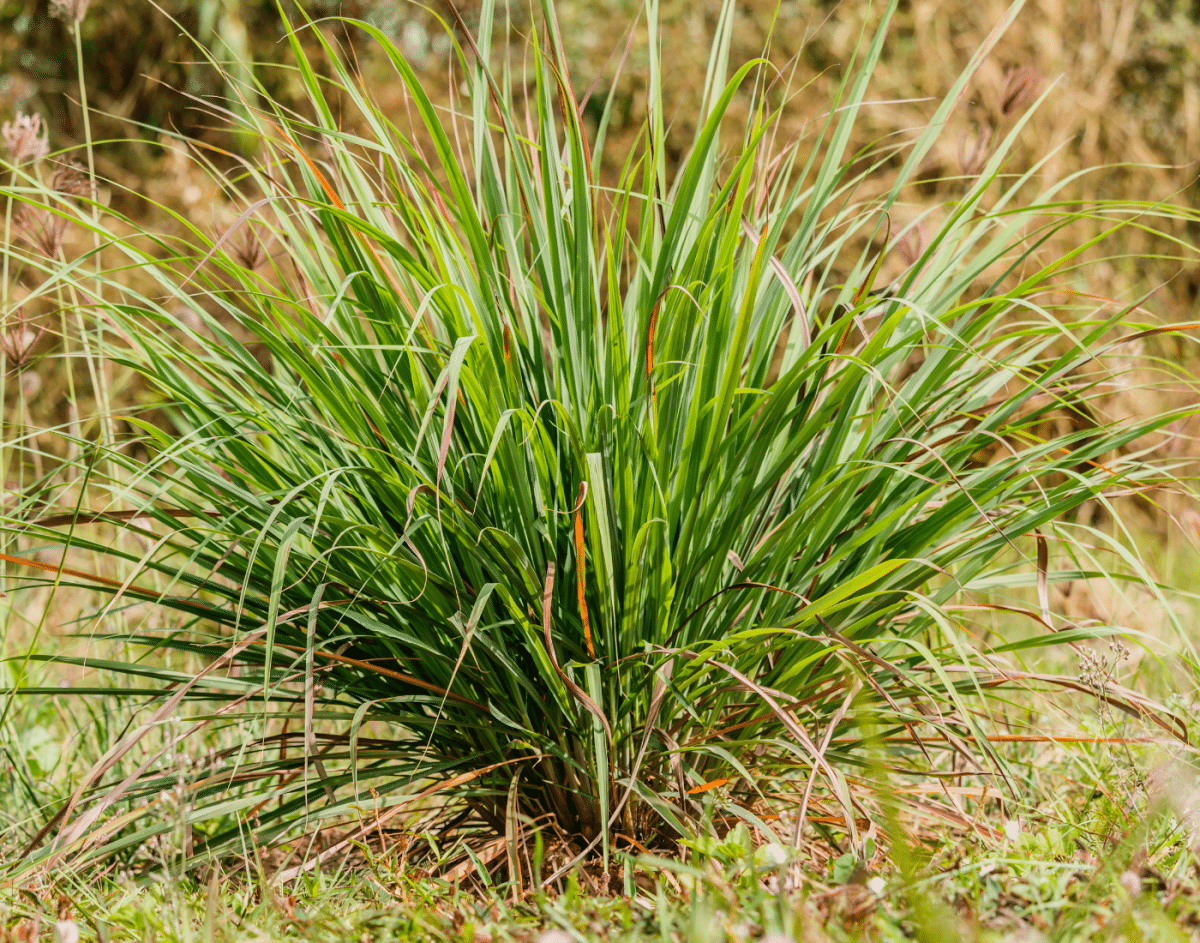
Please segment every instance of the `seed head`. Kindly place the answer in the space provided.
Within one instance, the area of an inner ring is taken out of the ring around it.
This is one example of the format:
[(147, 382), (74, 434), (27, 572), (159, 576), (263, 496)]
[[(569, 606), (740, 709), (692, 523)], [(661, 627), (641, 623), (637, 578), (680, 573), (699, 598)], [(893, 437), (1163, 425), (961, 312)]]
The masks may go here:
[(22, 306), (18, 306), (6, 319), (6, 330), (0, 338), (0, 345), (10, 368), (20, 370), (33, 361), (32, 353), (46, 331), (45, 325), (31, 323), (31, 319)]
[(926, 243), (926, 235), (923, 223), (919, 222), (914, 226), (910, 227), (899, 238), (895, 244), (895, 248), (907, 266), (912, 266), (919, 260), (924, 251)]
[(17, 111), (13, 121), (4, 123), (0, 129), (5, 145), (14, 164), (21, 164), (42, 159), (47, 155), (49, 150), (47, 132), (38, 114), (27, 115)]
[(62, 249), (68, 220), (44, 207), (35, 207), (25, 206), (13, 217), (14, 229), (29, 243), (49, 259), (58, 260)]
[(1078, 654), (1079, 666), (1079, 681), (1089, 687), (1102, 692), (1111, 679), (1109, 660), (1107, 656), (1100, 655), (1087, 648), (1082, 648)]
[(989, 153), (992, 134), (992, 128), (986, 127), (979, 129), (973, 133), (964, 132), (959, 141), (958, 157), (960, 170), (963, 176), (969, 177), (974, 176), (982, 170)]
[(51, 0), (50, 11), (51, 15), (68, 23), (80, 23), (86, 15), (90, 0)]
[(75, 161), (70, 161), (60, 164), (53, 174), (51, 181), (51, 189), (60, 194), (71, 196), (81, 195), (87, 192), (88, 188), (87, 178), (83, 167)]
[(1043, 77), (1037, 69), (1028, 64), (1006, 71), (1002, 89), (1000, 110), (1002, 115), (1008, 116), (1030, 102), (1039, 92), (1043, 83)]
[[(59, 259), (70, 217), (52, 211), (45, 207), (25, 206), (14, 218), (15, 230), (48, 258)], [(67, 162), (59, 165), (51, 179), (51, 191), (63, 197), (83, 194), (88, 188), (87, 179), (80, 165), (74, 162)]]
[(264, 264), (267, 258), (267, 253), (262, 241), (252, 227), (248, 225), (241, 229), (231, 241), (230, 254), (237, 263), (249, 271), (255, 271)]

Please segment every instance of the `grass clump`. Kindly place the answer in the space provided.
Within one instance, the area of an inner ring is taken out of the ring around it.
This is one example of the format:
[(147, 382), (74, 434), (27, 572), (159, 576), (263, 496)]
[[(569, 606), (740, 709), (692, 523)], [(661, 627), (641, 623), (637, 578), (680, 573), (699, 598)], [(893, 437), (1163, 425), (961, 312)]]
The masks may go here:
[[(140, 680), (105, 690), (141, 712), (29, 842), (29, 863), (82, 865), (180, 828), (183, 867), (308, 835), (276, 877), (295, 877), (389, 827), (419, 855), (435, 855), (445, 836), (475, 836), (458, 876), (502, 868), (517, 887), (553, 878), (582, 856), (608, 863), (614, 848), (673, 848), (680, 837), (724, 833), (737, 821), (793, 844), (815, 831), (861, 858), (896, 812), (869, 788), (881, 771), (926, 773), (957, 757), (1006, 790), (1004, 756), (993, 746), (992, 693), (1008, 684), (1067, 686), (1181, 736), (1176, 721), (1131, 691), (1021, 670), (1012, 653), (1114, 634), (1115, 626), (1055, 625), (1045, 589), (1051, 578), (1098, 575), (1048, 572), (1048, 546), (1072, 538), (1063, 516), (1085, 502), (1151, 489), (1167, 476), (1143, 455), (1145, 438), (1176, 415), (1105, 421), (1106, 349), (1159, 331), (1138, 308), (1075, 294), (1070, 281), (1090, 242), (1064, 258), (1042, 259), (1039, 247), (1086, 212), (1069, 202), (1069, 181), (1038, 194), (1035, 175), (1002, 172), (1023, 120), (962, 180), (959, 200), (901, 234), (888, 222), (989, 47), (985, 46), (918, 134), (856, 154), (846, 150), (896, 3), (847, 68), (838, 99), (794, 141), (776, 139), (780, 79), (761, 61), (729, 62), (734, 4), (723, 5), (695, 135), (675, 173), (662, 99), (656, 4), (648, 4), (650, 110), (639, 147), (615, 157), (603, 147), (611, 100), (589, 135), (548, 0), (531, 39), (529, 73), (491, 64), (496, 7), (486, 1), (473, 34), (460, 23), (462, 103), (440, 112), (398, 50), (370, 23), (342, 22), (374, 39), (404, 85), (413, 126), (382, 110), (316, 24), (289, 30), (309, 112), (245, 110), (262, 159), (232, 159), (227, 187), (246, 207), (229, 231), (177, 244), (80, 210), (71, 221), (99, 233), (107, 266), (96, 272), (10, 247), (16, 266), (78, 293), (115, 358), (160, 390), (163, 421), (129, 414), (121, 436), (76, 442), (77, 456), (41, 476), (13, 514), (25, 537), (62, 548), (40, 582), (111, 591), (95, 629), (120, 655), (78, 663)], [(963, 630), (959, 602), (1021, 583), (1038, 589), (1037, 634), (983, 648)], [(1112, 203), (1085, 209), (1117, 230), (1166, 210)], [(242, 731), (198, 764), (175, 759), (209, 729)], [(46, 189), (26, 168), (15, 168), (14, 199), (34, 203)], [(329, 74), (319, 75), (299, 44), (304, 31), (325, 45)], [(900, 166), (885, 193), (872, 186), (881, 167)], [(878, 273), (896, 253), (905, 263), (889, 284)], [(91, 570), (65, 564), (67, 550), (97, 561)], [(89, 529), (116, 523), (124, 536), (104, 540)], [(120, 610), (151, 602), (140, 626)]]

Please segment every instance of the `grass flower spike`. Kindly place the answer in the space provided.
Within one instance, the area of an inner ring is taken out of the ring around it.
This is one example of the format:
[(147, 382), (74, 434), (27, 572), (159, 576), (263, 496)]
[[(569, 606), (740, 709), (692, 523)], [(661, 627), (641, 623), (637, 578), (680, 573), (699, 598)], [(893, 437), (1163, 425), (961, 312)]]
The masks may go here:
[(34, 163), (46, 157), (49, 151), (47, 133), (39, 114), (28, 115), (18, 112), (12, 121), (6, 122), (0, 128), (10, 159), (15, 164)]
[(90, 0), (50, 0), (50, 14), (70, 24), (78, 24), (85, 18), (90, 4)]

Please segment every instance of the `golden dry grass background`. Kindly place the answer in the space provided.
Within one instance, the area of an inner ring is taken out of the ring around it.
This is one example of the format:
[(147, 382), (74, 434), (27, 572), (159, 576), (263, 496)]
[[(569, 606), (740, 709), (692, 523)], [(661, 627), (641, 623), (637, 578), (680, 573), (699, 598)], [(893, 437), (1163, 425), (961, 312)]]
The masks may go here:
[[(1169, 201), (1196, 208), (1200, 203), (1196, 181), (1200, 156), (1200, 2), (1196, 0), (1030, 0), (981, 70), (962, 104), (893, 222), (896, 229), (956, 194), (962, 166), (988, 137), (1002, 133), (1040, 87), (1050, 92), (1025, 130), (1011, 169), (1048, 156), (1039, 176), (1046, 185), (1093, 167), (1072, 192), (1076, 197)], [(115, 183), (103, 196), (118, 210), (143, 218), (154, 212), (139, 194), (177, 209), (205, 228), (221, 230), (238, 212), (182, 150), (151, 130), (154, 125), (178, 130), (191, 140), (226, 145), (229, 138), (197, 100), (223, 94), (223, 84), (181, 32), (188, 29), (224, 58), (229, 48), (266, 63), (284, 60), (277, 15), (270, 0), (168, 0), (161, 9), (179, 18), (175, 25), (148, 0), (93, 0), (84, 24), (85, 60), (97, 138), (115, 142), (99, 147), (98, 169)], [(900, 5), (858, 129), (857, 145), (903, 137), (924, 125), (967, 61), (1007, 10), (1009, 0), (907, 0)], [(786, 104), (777, 136), (780, 144), (825, 113), (866, 24), (872, 24), (883, 4), (869, 0), (748, 0), (738, 6), (733, 38), (734, 59), (750, 59), (766, 50), (779, 71), (777, 100)], [(65, 26), (50, 16), (50, 0), (0, 0), (0, 118), (8, 119), (17, 109), (44, 115), (55, 148), (70, 148), (83, 140), (74, 59)], [(574, 60), (577, 95), (595, 86), (598, 101), (612, 85), (631, 27), (634, 39), (620, 77), (611, 141), (615, 155), (634, 143), (644, 117), (646, 19), (632, 0), (563, 0), (559, 6), (563, 34)], [(1200, 266), (1171, 242), (1128, 229), (1118, 248), (1139, 258), (1104, 261), (1089, 272), (1088, 291), (1125, 303), (1153, 289), (1146, 309), (1176, 323), (1200, 316)], [(681, 148), (690, 135), (720, 3), (667, 0), (660, 5), (672, 138)], [(364, 16), (385, 28), (425, 74), (435, 94), (448, 106), (457, 83), (443, 22), (453, 23), (447, 7), (424, 8), (376, 0), (305, 0), (308, 13)], [(385, 109), (403, 109), (398, 87), (366, 42), (355, 41), (353, 51)], [(25, 380), (41, 422), (62, 416), (63, 382), (42, 369), (41, 381)], [(530, 10), (514, 3), (506, 53), (518, 66), (529, 58)], [(262, 67), (258, 73), (272, 94), (287, 102), (293, 78), (284, 70)], [(1180, 362), (1195, 359), (1190, 344), (1173, 338), (1154, 350)], [(1200, 230), (1181, 226), (1170, 235), (1198, 244)], [(321, 28), (344, 43), (345, 33), (329, 22)], [(474, 12), (470, 1), (461, 7), (469, 24)], [(1066, 248), (1059, 242), (1045, 247), (1043, 255)]]
[[(1041, 175), (1049, 183), (1088, 167), (1107, 167), (1089, 175), (1081, 196), (1175, 201), (1196, 207), (1200, 136), (1200, 2), (1186, 0), (1029, 0), (978, 75), (937, 151), (923, 170), (920, 196), (935, 202), (947, 194), (937, 178), (957, 175), (961, 157), (980, 133), (1002, 129), (1028, 99), (1007, 115), (1000, 113), (1009, 70), (1026, 69), (1051, 92), (1023, 136), (1022, 161), (1050, 155)], [(223, 132), (192, 96), (220, 95), (221, 84), (180, 30), (206, 37), (218, 57), (229, 57), (222, 38), (229, 30), (245, 33), (244, 51), (262, 62), (280, 61), (279, 24), (269, 0), (175, 0), (160, 7), (178, 18), (176, 26), (148, 0), (93, 0), (84, 24), (85, 56), (96, 137), (119, 142), (101, 147), (100, 169), (119, 184), (192, 212), (200, 223), (212, 211), (203, 179), (184, 180), (191, 171), (146, 125), (170, 126), (197, 140), (220, 140)], [(923, 125), (973, 53), (1004, 15), (1009, 0), (907, 0), (901, 3), (859, 127), (859, 144), (907, 133)], [(787, 102), (779, 136), (782, 141), (825, 112), (866, 25), (874, 23), (883, 4), (877, 0), (747, 0), (738, 6), (733, 38), (734, 60), (747, 60), (766, 50), (780, 72), (778, 100)], [(51, 144), (62, 149), (82, 142), (73, 54), (64, 25), (50, 16), (50, 0), (0, 0), (0, 118), (19, 110), (41, 112), (51, 127)], [(632, 25), (633, 42), (620, 79), (615, 134), (618, 146), (635, 136), (644, 114), (646, 20), (632, 0), (564, 0), (559, 5), (562, 31), (575, 63), (574, 85), (580, 96), (595, 83), (598, 98), (610, 87)], [(667, 72), (663, 76), (676, 143), (689, 138), (720, 3), (666, 0), (660, 6)], [(448, 73), (449, 43), (437, 18), (452, 22), (447, 10), (372, 0), (305, 0), (307, 11), (365, 17), (382, 25), (419, 66), (444, 104), (456, 82)], [(1117, 290), (1158, 273), (1168, 283), (1155, 299), (1164, 312), (1185, 317), (1196, 308), (1200, 270), (1194, 265), (1109, 273)], [(399, 104), (399, 83), (389, 80), (367, 42), (356, 41), (353, 50), (384, 106)], [(528, 7), (513, 4), (507, 54), (517, 64), (528, 60), (531, 19)], [(291, 77), (268, 67), (258, 71), (270, 91), (287, 101)], [(215, 5), (219, 22), (205, 31), (204, 10)], [(118, 193), (118, 209), (145, 212)], [(329, 22), (321, 28), (339, 40), (346, 34)], [(222, 33), (221, 23), (232, 15), (237, 22)], [(460, 6), (470, 24), (473, 2)]]

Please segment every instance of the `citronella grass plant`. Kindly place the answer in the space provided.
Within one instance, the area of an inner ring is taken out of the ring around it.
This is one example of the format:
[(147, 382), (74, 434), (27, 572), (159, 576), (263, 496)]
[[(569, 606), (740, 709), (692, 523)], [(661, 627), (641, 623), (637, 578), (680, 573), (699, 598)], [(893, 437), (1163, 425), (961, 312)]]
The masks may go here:
[[(17, 519), (27, 546), (103, 553), (108, 574), (54, 566), (38, 578), (112, 593), (90, 630), (120, 653), (85, 666), (130, 676), (131, 725), (30, 839), (28, 863), (63, 864), (134, 852), (151, 836), (183, 826), (189, 863), (326, 829), (278, 876), (286, 878), (391, 827), (412, 835), (483, 834), (475, 864), (529, 882), (533, 832), (560, 857), (663, 844), (740, 818), (793, 842), (812, 826), (858, 844), (872, 768), (927, 769), (955, 753), (1005, 778), (987, 705), (1000, 686), (1056, 681), (1018, 670), (1011, 652), (1117, 632), (1115, 627), (1048, 625), (1046, 556), (1063, 516), (1085, 501), (1148, 489), (1165, 475), (1144, 457), (1146, 436), (1175, 416), (1107, 423), (1097, 399), (1110, 377), (1097, 353), (1149, 330), (1137, 305), (1110, 304), (1074, 290), (1093, 240), (1066, 258), (1041, 258), (1039, 245), (1081, 215), (1144, 226), (1162, 207), (1070, 204), (1070, 180), (1038, 194), (1038, 174), (1003, 172), (1022, 119), (961, 185), (961, 198), (907, 244), (912, 262), (886, 286), (877, 273), (898, 239), (888, 222), (1017, 4), (920, 131), (867, 153), (846, 152), (896, 2), (864, 40), (832, 107), (783, 144), (770, 63), (728, 61), (736, 5), (722, 6), (696, 133), (677, 168), (670, 159), (655, 1), (648, 4), (648, 119), (632, 154), (605, 151), (611, 97), (594, 135), (586, 131), (549, 0), (529, 39), (529, 75), (494, 56), (495, 2), (485, 0), (476, 31), (459, 24), (460, 107), (440, 110), (390, 39), (369, 23), (346, 23), (373, 39), (403, 88), (414, 124), (381, 107), (313, 23), (288, 32), (311, 113), (252, 112), (262, 159), (238, 161), (227, 188), (245, 212), (216, 239), (195, 225), (186, 245), (99, 222), (107, 265), (99, 298), (80, 269), (24, 257), (26, 268), (88, 293), (116, 356), (161, 392), (164, 421), (127, 415), (98, 508), (88, 490), (106, 471), (98, 449), (85, 447), (69, 493), (49, 474)], [(1037, 634), (983, 650), (946, 606), (1021, 580), (1042, 590)], [(1175, 724), (1131, 692), (1073, 684), (1169, 731)], [(241, 731), (198, 765), (175, 760), (212, 730)], [(151, 603), (136, 632), (112, 633), (107, 620), (130, 603)], [(136, 545), (93, 537), (96, 522), (119, 523)], [(306, 58), (303, 35), (326, 51), (326, 75)]]

